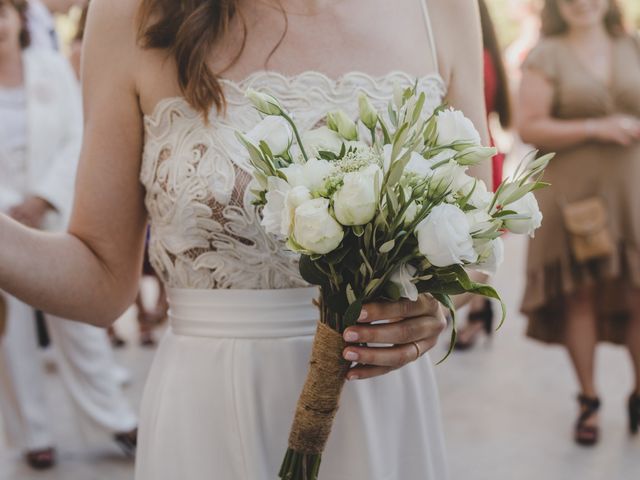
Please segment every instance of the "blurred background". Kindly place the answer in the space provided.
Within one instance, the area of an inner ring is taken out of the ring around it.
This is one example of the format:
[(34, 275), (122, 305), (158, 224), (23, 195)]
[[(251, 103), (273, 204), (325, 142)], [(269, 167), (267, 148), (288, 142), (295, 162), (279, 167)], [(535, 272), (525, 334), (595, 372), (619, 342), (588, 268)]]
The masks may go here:
[[(508, 303), (509, 316), (504, 328), (490, 338), (474, 338), (469, 351), (457, 353), (436, 370), (439, 380), (453, 480), (628, 480), (640, 478), (640, 438), (627, 435), (626, 401), (633, 386), (634, 375), (625, 349), (609, 344), (600, 346), (596, 360), (599, 389), (607, 394), (600, 413), (602, 442), (592, 449), (585, 449), (572, 441), (576, 412), (575, 395), (578, 390), (574, 373), (562, 347), (533, 342), (525, 337), (527, 319), (519, 313), (525, 287), (527, 239), (506, 237), (505, 265), (492, 281)], [(44, 379), (47, 416), (57, 449), (56, 466), (39, 472), (28, 466), (21, 451), (13, 448), (0, 433), (0, 480), (133, 480), (132, 462), (122, 444), (107, 439), (80, 416), (61, 379), (58, 354), (52, 348), (42, 348), (38, 358), (46, 372)], [(113, 375), (133, 409), (138, 408), (147, 370), (153, 358), (155, 345), (165, 327), (166, 308), (158, 282), (151, 275), (142, 280), (140, 300), (116, 324), (108, 337), (113, 351)], [(517, 90), (523, 60), (538, 40), (540, 4), (530, 0), (487, 0), (511, 88)], [(504, 174), (509, 174), (520, 159), (532, 148), (519, 140), (513, 129), (504, 129), (495, 113), (491, 118), (492, 133), (499, 150), (505, 153)], [(67, 12), (56, 12), (54, 16), (62, 53), (73, 58), (83, 8), (76, 4)], [(640, 28), (640, 0), (621, 0), (628, 29), (634, 31)], [(444, 353), (448, 339), (446, 335), (434, 356)], [(11, 423), (0, 417), (0, 425)], [(468, 308), (459, 315), (465, 318)]]

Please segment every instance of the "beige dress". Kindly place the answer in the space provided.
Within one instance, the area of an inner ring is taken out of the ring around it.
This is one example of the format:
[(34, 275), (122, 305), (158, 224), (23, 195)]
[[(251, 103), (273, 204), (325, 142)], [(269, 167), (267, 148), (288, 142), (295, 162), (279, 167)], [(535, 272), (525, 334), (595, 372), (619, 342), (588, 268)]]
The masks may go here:
[[(630, 314), (629, 293), (640, 288), (640, 142), (628, 147), (591, 142), (587, 142), (558, 152), (548, 169), (545, 178), (553, 186), (537, 193), (544, 219), (542, 227), (530, 243), (527, 270), (527, 286), (521, 310), (529, 317), (528, 335), (539, 340), (552, 343), (563, 343), (566, 321), (565, 298), (582, 286), (595, 284), (599, 337), (601, 341), (624, 343), (627, 322)], [(613, 76), (609, 86), (596, 78), (572, 52), (571, 47), (560, 37), (544, 39), (530, 54), (523, 67), (545, 74), (554, 86), (553, 117), (560, 119), (596, 118), (618, 113), (640, 116), (640, 45), (630, 36), (616, 38), (613, 47)], [(578, 201), (599, 195), (607, 206), (610, 229), (618, 245), (617, 253), (612, 257), (580, 265), (572, 257), (560, 207), (565, 202)]]

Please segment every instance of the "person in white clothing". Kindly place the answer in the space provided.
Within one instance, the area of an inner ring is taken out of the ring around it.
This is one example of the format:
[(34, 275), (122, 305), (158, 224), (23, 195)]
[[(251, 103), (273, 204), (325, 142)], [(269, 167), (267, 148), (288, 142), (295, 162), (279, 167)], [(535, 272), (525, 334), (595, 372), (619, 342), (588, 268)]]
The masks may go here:
[(88, 0), (28, 0), (29, 8), (27, 16), (31, 38), (31, 44), (33, 47), (57, 50), (59, 49), (59, 38), (55, 29), (55, 14), (67, 14), (72, 7), (77, 6), (83, 7), (87, 4)]
[[(70, 213), (77, 160), (79, 156), (82, 132), (82, 115), (79, 88), (71, 68), (65, 59), (52, 50), (29, 48), (29, 32), (26, 26), (26, 2), (22, 0), (0, 0), (0, 210), (19, 222), (39, 230), (58, 231), (66, 227)], [(7, 327), (0, 343), (0, 407), (10, 441), (24, 450), (29, 464), (35, 468), (47, 468), (54, 464), (53, 440), (48, 427), (49, 416), (44, 406), (44, 378), (38, 355), (33, 308), (0, 290), (6, 309)], [(67, 389), (81, 411), (95, 424), (115, 436), (117, 442), (128, 452), (134, 454), (137, 419), (114, 376), (114, 361), (104, 330), (48, 315), (47, 322), (57, 353), (57, 366)]]

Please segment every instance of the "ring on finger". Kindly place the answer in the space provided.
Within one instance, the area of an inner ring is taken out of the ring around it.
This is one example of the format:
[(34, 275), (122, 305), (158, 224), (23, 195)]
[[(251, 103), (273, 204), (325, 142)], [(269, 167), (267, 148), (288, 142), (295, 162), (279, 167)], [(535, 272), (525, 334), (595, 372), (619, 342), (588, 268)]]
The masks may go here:
[(421, 356), (422, 354), (421, 349), (419, 345), (416, 341), (412, 342), (412, 343), (416, 350), (416, 359), (414, 360), (418, 360)]

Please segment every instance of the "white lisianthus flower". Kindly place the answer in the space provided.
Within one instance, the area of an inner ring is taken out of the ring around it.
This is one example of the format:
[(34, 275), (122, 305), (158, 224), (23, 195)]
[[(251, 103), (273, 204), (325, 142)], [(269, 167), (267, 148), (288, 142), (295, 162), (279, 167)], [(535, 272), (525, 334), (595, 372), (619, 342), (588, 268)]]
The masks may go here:
[(302, 204), (312, 199), (312, 196), (308, 188), (304, 186), (296, 186), (287, 192), (284, 202), (284, 210), (281, 216), (281, 228), (280, 232), (283, 236), (287, 236), (290, 234), (294, 219), (295, 211)]
[(257, 110), (266, 115), (280, 115), (285, 112), (279, 101), (274, 97), (268, 94), (259, 92), (249, 87), (245, 95), (256, 108)]
[(349, 141), (355, 141), (358, 137), (357, 124), (342, 110), (338, 110), (327, 114), (327, 127), (341, 135), (340, 136)]
[(430, 181), (431, 187), (442, 193), (448, 190), (455, 194), (459, 192), (466, 184), (473, 181), (473, 178), (466, 174), (467, 167), (459, 165), (458, 163), (451, 159), (449, 162), (434, 169)]
[(260, 142), (264, 141), (275, 156), (279, 156), (287, 152), (293, 141), (293, 131), (290, 125), (284, 118), (277, 116), (267, 116), (250, 131), (245, 135), (258, 149)]
[(505, 227), (512, 233), (528, 235), (534, 237), (535, 231), (542, 225), (543, 215), (539, 208), (537, 200), (531, 191), (517, 201), (504, 207), (508, 210), (512, 210), (521, 215), (525, 215), (529, 218), (523, 219), (513, 219), (505, 221)]
[(489, 192), (485, 183), (481, 180), (468, 177), (472, 179), (463, 186), (459, 192), (461, 196), (466, 197), (471, 193), (471, 196), (468, 203), (476, 208), (482, 209), (488, 207), (491, 203), (493, 199), (493, 194)]
[(403, 263), (394, 271), (390, 277), (390, 282), (398, 287), (401, 297), (406, 298), (412, 301), (417, 301), (419, 293), (417, 287), (413, 282), (414, 276), (417, 271), (416, 267), (409, 264)]
[(329, 200), (324, 198), (317, 198), (305, 202), (296, 208), (294, 218), (293, 236), (296, 243), (303, 247), (306, 251), (318, 254), (326, 254), (336, 249), (340, 244), (344, 236), (344, 232), (342, 226), (333, 218), (329, 212)]
[(470, 230), (469, 220), (462, 210), (452, 204), (442, 204), (433, 208), (431, 212), (418, 226), (416, 230), (420, 253), (425, 256), (430, 263), (437, 267), (444, 267), (467, 262), (472, 263), (476, 262), (478, 256), (474, 248)]
[(302, 142), (306, 149), (314, 154), (316, 154), (321, 151), (326, 151), (338, 154), (342, 148), (344, 140), (338, 133), (325, 126), (317, 129), (307, 131), (302, 136)]
[(370, 100), (364, 93), (360, 93), (358, 98), (359, 104), (359, 109), (360, 119), (365, 126), (370, 130), (376, 127), (378, 120), (378, 112), (372, 104)]
[(382, 170), (376, 165), (370, 165), (362, 170), (355, 172), (351, 172), (344, 175), (342, 187), (334, 194), (333, 201), (334, 209), (337, 220), (344, 226), (364, 225), (373, 219), (377, 210), (379, 199), (379, 189), (382, 182)]
[(286, 181), (278, 177), (273, 176), (268, 178), (268, 186), (266, 196), (267, 204), (263, 207), (261, 224), (267, 232), (276, 235), (285, 235), (289, 232), (282, 233), (282, 226), (285, 222), (285, 201), (291, 187)]
[(485, 274), (490, 275), (496, 274), (498, 269), (504, 260), (504, 241), (500, 238), (497, 239), (486, 241), (476, 245), (476, 251), (478, 252), (479, 258), (477, 264), (472, 267), (473, 269)]
[(437, 117), (437, 129), (438, 133), (437, 140), (437, 144), (441, 146), (463, 143), (481, 145), (481, 139), (480, 135), (472, 122), (459, 110), (449, 109), (439, 113)]
[(497, 149), (492, 147), (474, 146), (475, 147), (470, 147), (460, 152), (456, 157), (456, 161), (462, 165), (475, 165), (481, 163), (494, 157), (498, 153)]
[(483, 232), (491, 228), (494, 222), (493, 218), (485, 210), (477, 209), (465, 213), (469, 222), (470, 227), (470, 231), (472, 235), (478, 233)]
[(437, 164), (449, 160), (453, 159), (457, 154), (455, 150), (448, 148), (444, 149), (428, 160), (434, 164)]
[(323, 185), (324, 180), (335, 171), (335, 166), (328, 161), (311, 158), (309, 161), (301, 164), (293, 164), (280, 170), (285, 174), (289, 183), (292, 187), (299, 186), (305, 186), (312, 192), (318, 191)]

